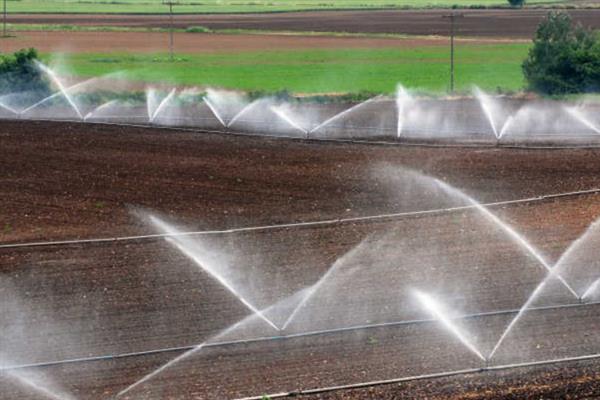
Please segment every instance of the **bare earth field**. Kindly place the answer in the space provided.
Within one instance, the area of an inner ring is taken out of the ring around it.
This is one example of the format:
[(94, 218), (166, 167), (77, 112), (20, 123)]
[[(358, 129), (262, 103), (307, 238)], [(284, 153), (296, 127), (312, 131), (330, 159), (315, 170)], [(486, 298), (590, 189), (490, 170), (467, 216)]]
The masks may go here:
[[(279, 50), (284, 51), (298, 49), (339, 49), (388, 48), (393, 47), (408, 48), (447, 45), (447, 40), (442, 38), (375, 38), (266, 35), (176, 33), (177, 51), (183, 53), (211, 53)], [(94, 52), (129, 52), (135, 48), (135, 52), (147, 53), (165, 52), (165, 34), (156, 32), (43, 32), (20, 32), (14, 37), (2, 41), (3, 51), (15, 51), (23, 48), (34, 47), (43, 52), (89, 53)], [(497, 39), (467, 39), (470, 44), (498, 43)]]
[[(145, 209), (194, 229), (225, 228), (350, 217), (448, 207), (447, 199), (417, 178), (410, 186), (396, 181), (409, 169), (436, 177), (488, 203), (600, 187), (600, 149), (574, 149), (444, 148), (338, 143), (71, 123), (4, 121), (0, 125), (1, 243), (59, 239), (105, 237), (156, 232), (135, 214)], [(1, 350), (14, 365), (169, 349), (160, 352), (29, 368), (27, 372), (44, 374), (79, 399), (108, 399), (141, 377), (182, 353), (181, 347), (196, 345), (249, 314), (237, 299), (161, 238), (130, 241), (38, 247), (0, 248)], [(261, 291), (267, 304), (317, 280), (336, 259), (370, 235), (391, 234), (393, 239), (366, 267), (372, 276), (350, 294), (358, 297), (373, 290), (391, 296), (383, 287), (408, 280), (423, 283), (431, 279), (424, 269), (395, 276), (385, 255), (405, 245), (425, 249), (422, 258), (439, 248), (454, 268), (437, 270), (436, 279), (469, 283), (473, 270), (451, 262), (457, 257), (481, 264), (468, 313), (517, 309), (536, 286), (543, 272), (492, 229), (477, 230), (482, 221), (476, 209), (298, 227), (267, 228), (254, 231), (219, 234), (206, 240), (222, 241), (224, 252), (240, 259), (246, 269), (264, 274), (267, 284)], [(224, 399), (481, 367), (481, 362), (436, 324), (424, 322), (204, 348), (128, 393), (123, 399)], [(584, 398), (599, 394), (598, 360), (507, 370), (326, 393), (309, 398), (336, 399), (439, 398)], [(494, 360), (494, 366), (594, 354), (600, 350), (599, 325), (600, 305), (576, 304), (555, 288), (538, 305), (570, 304), (569, 308), (533, 310)], [(597, 194), (585, 194), (491, 208), (523, 234), (554, 263), (600, 214)], [(477, 342), (487, 350), (513, 315), (513, 311), (465, 320), (467, 330), (482, 332)], [(37, 398), (6, 376), (0, 375), (0, 400)], [(247, 331), (221, 336), (222, 340), (275, 335), (252, 319)], [(321, 307), (336, 309), (333, 297)]]
[[(331, 391), (297, 397), (309, 399), (485, 399), (592, 398), (600, 396), (600, 358), (484, 372), (484, 363), (410, 300), (409, 289), (422, 288), (447, 294), (448, 306), (471, 317), (456, 319), (485, 355), (547, 273), (536, 260), (475, 209), (447, 210), (460, 204), (433, 179), (438, 179), (486, 203), (600, 189), (600, 148), (528, 149), (489, 147), (439, 147), (349, 143), (261, 137), (152, 128), (58, 122), (0, 121), (0, 366), (30, 366), (0, 372), (0, 400), (41, 398), (22, 379), (52, 391), (56, 399), (107, 400), (149, 373), (201, 343), (209, 343), (118, 398), (127, 399), (223, 399), (337, 386), (462, 370), (472, 372), (449, 377)], [(489, 363), (496, 367), (600, 354), (600, 302), (581, 303), (556, 282), (551, 281)], [(177, 27), (200, 25), (215, 29), (243, 29), (385, 33), (445, 36), (448, 28), (444, 10), (176, 16)], [(502, 220), (508, 222), (554, 266), (600, 215), (599, 195), (593, 192), (489, 207)], [(149, 213), (189, 230), (219, 230), (260, 226), (264, 228), (190, 236), (214, 263), (225, 262), (237, 271), (252, 303), (281, 326), (282, 316), (268, 314), (273, 304), (283, 310), (338, 263), (346, 263), (288, 327), (276, 331), (248, 311), (241, 301), (188, 257), (161, 237), (29, 247), (26, 242), (117, 237), (158, 233)], [(409, 39), (189, 34), (178, 33), (177, 50), (185, 53), (276, 49), (406, 47), (446, 44), (444, 39)], [(6, 51), (33, 45), (42, 51), (104, 52), (117, 51), (163, 51), (164, 34), (135, 32), (24, 32), (1, 43)], [(530, 38), (545, 10), (466, 10), (457, 34), (477, 42)], [(10, 15), (12, 23), (25, 23), (152, 27), (166, 27), (164, 16), (98, 15)], [(587, 26), (600, 27), (600, 10), (576, 10), (571, 15)], [(443, 209), (437, 212), (345, 221), (338, 219)], [(595, 243), (590, 241), (586, 252), (595, 264)], [(329, 219), (323, 224), (274, 226)]]
[(412, 399), (416, 398), (439, 399), (534, 399), (596, 398), (600, 395), (599, 378), (597, 371), (598, 366), (597, 362), (584, 362), (533, 369), (524, 368), (519, 370), (467, 375), (461, 378), (453, 377), (436, 379), (425, 382), (414, 382), (333, 392), (309, 396), (299, 396), (298, 399), (319, 399), (326, 400), (359, 399), (368, 400), (391, 399)]
[[(175, 19), (175, 26), (183, 28), (200, 25), (213, 29), (248, 29), (267, 30), (333, 32), (392, 33), (414, 35), (430, 35), (447, 36), (449, 32), (448, 21), (441, 16), (448, 14), (449, 10), (432, 10), (396, 11), (343, 11), (260, 14), (210, 15), (178, 15)], [(457, 35), (474, 37), (521, 38), (530, 39), (541, 19), (547, 14), (548, 10), (460, 10), (465, 16), (457, 25)], [(167, 27), (169, 23), (167, 16), (145, 15), (9, 15), (9, 23), (66, 24), (98, 26)], [(600, 9), (568, 10), (574, 19), (589, 27), (600, 28)]]
[(397, 164), (442, 178), (484, 202), (507, 200), (600, 187), (599, 149), (566, 149), (549, 151), (487, 148), (442, 148), (340, 144), (267, 138), (178, 132), (166, 130), (62, 123), (3, 121), (0, 139), (4, 175), (2, 187), (3, 206), (0, 215), (2, 222), (11, 225), (0, 236), (3, 242), (121, 235), (135, 233), (136, 227), (129, 215), (128, 206), (146, 207), (185, 220), (193, 220), (201, 229), (281, 223), (398, 212), (418, 208), (415, 204), (399, 205), (393, 195), (375, 189), (378, 182), (372, 180), (373, 164)]

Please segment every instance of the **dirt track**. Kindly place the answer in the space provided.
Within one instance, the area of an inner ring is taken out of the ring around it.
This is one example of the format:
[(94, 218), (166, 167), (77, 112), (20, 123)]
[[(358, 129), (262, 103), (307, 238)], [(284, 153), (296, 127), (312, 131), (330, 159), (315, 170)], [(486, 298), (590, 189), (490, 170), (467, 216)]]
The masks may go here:
[[(14, 121), (0, 124), (0, 147), (2, 155), (2, 242), (147, 233), (153, 230), (130, 213), (133, 207), (143, 207), (193, 228), (232, 227), (416, 210), (449, 204), (433, 192), (423, 197), (418, 186), (396, 186), (404, 168), (419, 170), (466, 190), (482, 201), (495, 201), (599, 187), (600, 150), (541, 150), (442, 148), (342, 144), (179, 132), (165, 130)], [(2, 346), (18, 364), (197, 344), (248, 314), (238, 301), (163, 240), (0, 250), (0, 281)], [(392, 291), (382, 289), (399, 281), (426, 282), (425, 259), (438, 242), (452, 269), (435, 272), (441, 282), (467, 282), (471, 269), (452, 262), (456, 257), (483, 267), (477, 290), (469, 292), (468, 311), (476, 312), (518, 308), (540, 279), (542, 270), (490, 229), (479, 230), (482, 220), (472, 211), (300, 228), (275, 229), (223, 236), (232, 256), (240, 251), (245, 268), (267, 275), (269, 284), (256, 291), (266, 303), (314, 282), (338, 258), (370, 233), (394, 233), (411, 239), (410, 246), (426, 246), (416, 275), (405, 272), (381, 254), (403, 253), (402, 240), (392, 239), (385, 251), (377, 251), (365, 283), (350, 294), (383, 293), (379, 301), (393, 300)], [(391, 378), (479, 366), (478, 360), (434, 324), (426, 323), (320, 336), (206, 349), (131, 393), (131, 398), (223, 398)], [(427, 381), (332, 394), (323, 398), (411, 398), (424, 396), (506, 398), (524, 393), (559, 398), (570, 391), (575, 394), (597, 393), (599, 385), (593, 361), (526, 371)], [(498, 364), (599, 353), (598, 305), (534, 312), (496, 360)], [(600, 214), (598, 195), (585, 195), (503, 207), (496, 210), (554, 261)], [(106, 399), (181, 352), (174, 352), (39, 368), (81, 399)], [(470, 331), (481, 331), (480, 346), (488, 349), (511, 315), (501, 315), (471, 320), (465, 326)], [(5, 379), (0, 399), (27, 398), (27, 394)], [(543, 305), (574, 301), (557, 293), (543, 298)], [(248, 333), (274, 334), (262, 325), (251, 324)], [(374, 309), (383, 310), (395, 303), (381, 305), (374, 299)], [(336, 311), (335, 299), (328, 299), (326, 308)]]
[[(397, 33), (415, 35), (434, 35), (447, 36), (449, 32), (448, 22), (441, 16), (448, 14), (449, 10), (424, 10), (422, 11), (344, 11), (259, 14), (219, 15), (182, 15), (176, 17), (176, 26), (183, 28), (200, 25), (215, 29), (249, 29), (272, 30), (353, 32), (382, 33)], [(539, 21), (547, 14), (548, 10), (529, 10), (460, 10), (466, 16), (458, 22), (457, 35), (464, 36), (512, 38), (531, 38)], [(150, 27), (168, 27), (168, 16), (96, 15), (10, 15), (9, 20), (13, 23), (37, 23)], [(600, 9), (570, 10), (572, 17), (586, 26), (600, 28)]]

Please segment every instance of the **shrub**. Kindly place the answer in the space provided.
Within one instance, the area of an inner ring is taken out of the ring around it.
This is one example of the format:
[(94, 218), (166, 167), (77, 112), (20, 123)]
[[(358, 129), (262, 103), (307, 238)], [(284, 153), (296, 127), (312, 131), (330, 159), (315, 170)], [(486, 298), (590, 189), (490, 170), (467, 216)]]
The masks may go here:
[(189, 26), (191, 27), (187, 27), (185, 31), (187, 33), (210, 33), (211, 31), (211, 29), (207, 27), (201, 26)]
[(598, 33), (573, 24), (571, 17), (567, 13), (551, 12), (545, 20), (540, 23), (533, 41), (533, 46), (530, 50), (527, 58), (524, 62), (522, 68), (530, 89), (544, 94), (557, 95), (596, 91), (600, 88), (600, 37)]
[(525, 0), (508, 0), (508, 3), (513, 7), (523, 7), (524, 3), (525, 5)]
[(48, 83), (42, 72), (36, 67), (35, 62), (38, 58), (37, 50), (31, 48), (29, 49), (23, 49), (16, 52), (12, 55), (0, 55), (0, 93), (25, 92), (36, 92), (49, 93), (49, 88)]

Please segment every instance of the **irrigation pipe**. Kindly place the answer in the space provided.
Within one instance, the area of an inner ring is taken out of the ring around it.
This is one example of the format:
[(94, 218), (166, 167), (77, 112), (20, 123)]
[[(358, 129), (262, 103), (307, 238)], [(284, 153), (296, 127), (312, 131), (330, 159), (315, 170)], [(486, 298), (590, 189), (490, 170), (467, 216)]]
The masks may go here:
[[(319, 330), (285, 335), (268, 336), (229, 341), (214, 342), (203, 345), (203, 348), (220, 347), (286, 340), (334, 334), (364, 330), (432, 323), (438, 322), (438, 319), (420, 319), (418, 320), (410, 320), (373, 324), (361, 325), (323, 330)], [(6, 366), (0, 367), (0, 371), (42, 367), (48, 367), (67, 364), (90, 362), (104, 361), (174, 352), (181, 352), (190, 350), (196, 348), (198, 345), (187, 345), (185, 346), (173, 347), (136, 352), (76, 358), (36, 363), (32, 363), (10, 366)], [(595, 302), (562, 304), (552, 306), (530, 307), (527, 311), (548, 311), (600, 305), (600, 301)], [(518, 313), (521, 309), (516, 309), (504, 310), (470, 314), (454, 317), (453, 319), (475, 319), (483, 317), (507, 315)]]
[[(189, 232), (167, 233), (114, 237), (67, 240), (0, 244), (0, 249), (9, 249), (29, 247), (59, 246), (66, 245), (116, 242), (135, 241), (180, 236), (209, 235), (228, 234), (246, 232), (276, 230), (276, 229), (309, 227), (341, 224), (365, 221), (381, 220), (426, 215), (456, 212), (477, 208), (476, 204), (439, 209), (404, 212), (342, 218), (291, 223), (233, 228), (218, 230), (188, 231)], [(538, 202), (561, 198), (594, 194), (600, 193), (600, 188), (559, 193), (519, 199), (480, 204), (485, 207), (493, 207)]]
[[(229, 129), (212, 129), (197, 127), (172, 126), (143, 123), (110, 122), (102, 121), (87, 121), (68, 119), (44, 119), (40, 118), (24, 120), (32, 122), (50, 122), (99, 125), (138, 128), (156, 130), (166, 130), (182, 132), (212, 134), (247, 137), (261, 137), (279, 140), (291, 140), (309, 143), (357, 144), (371, 146), (413, 147), (434, 148), (481, 148), (485, 149), (500, 148), (535, 150), (593, 149), (600, 148), (600, 144), (592, 145), (588, 144), (572, 145), (546, 145), (503, 143), (498, 140), (488, 142), (470, 143), (433, 142), (415, 141), (411, 142), (398, 140), (394, 141), (386, 140), (353, 139), (335, 138), (310, 138), (280, 134), (269, 134), (261, 132), (251, 132), (233, 131)], [(598, 135), (576, 135), (580, 138), (594, 138), (598, 139)], [(0, 121), (24, 121), (20, 119), (0, 118)], [(558, 136), (554, 134), (538, 134), (537, 137), (547, 137)], [(358, 126), (352, 130), (358, 130), (363, 128)]]
[(469, 374), (481, 373), (537, 366), (570, 362), (591, 360), (600, 358), (600, 354), (587, 355), (546, 360), (520, 363), (501, 365), (450, 371), (384, 380), (367, 382), (310, 389), (278, 393), (266, 395), (239, 398), (236, 400), (260, 400), (266, 398), (272, 399), (324, 393), (328, 392), (353, 389), (414, 381), (441, 378)]

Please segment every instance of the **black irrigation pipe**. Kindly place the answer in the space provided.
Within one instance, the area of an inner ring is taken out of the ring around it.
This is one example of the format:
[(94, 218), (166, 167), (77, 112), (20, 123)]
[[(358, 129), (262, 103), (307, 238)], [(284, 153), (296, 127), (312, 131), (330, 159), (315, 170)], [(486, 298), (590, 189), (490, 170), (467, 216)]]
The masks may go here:
[(593, 354), (591, 355), (578, 356), (547, 360), (492, 366), (485, 366), (478, 368), (465, 369), (406, 377), (384, 380), (374, 381), (352, 384), (325, 387), (264, 395), (239, 398), (236, 400), (263, 400), (265, 397), (270, 399), (292, 397), (303, 395), (309, 395), (344, 390), (358, 389), (368, 387), (407, 382), (456, 376), (470, 374), (478, 374), (487, 372), (500, 371), (512, 369), (523, 368), (570, 362), (583, 361), (591, 360), (600, 358), (600, 354)]
[[(313, 331), (284, 335), (257, 337), (257, 338), (218, 342), (207, 343), (202, 345), (203, 348), (220, 347), (296, 339), (316, 336), (327, 335), (365, 330), (433, 323), (438, 321), (434, 319), (420, 319), (418, 320), (410, 320), (364, 325), (360, 325), (347, 327)], [(185, 345), (187, 346), (172, 347), (145, 351), (77, 358), (45, 362), (24, 364), (12, 366), (0, 367), (0, 371), (7, 370), (6, 371), (30, 368), (49, 367), (62, 365), (88, 362), (109, 361), (127, 358), (146, 356), (174, 352), (182, 352), (192, 350), (201, 345)], [(562, 304), (561, 305), (534, 307), (527, 309), (529, 311), (547, 311), (585, 307), (600, 305), (600, 301), (595, 302)], [(467, 320), (493, 316), (509, 315), (518, 313), (522, 309), (511, 309), (509, 310), (504, 310), (470, 314), (455, 317), (454, 319), (463, 319)]]
[[(117, 237), (96, 238), (38, 242), (0, 244), (0, 250), (7, 249), (72, 245), (100, 243), (108, 243), (146, 240), (169, 237), (180, 236), (209, 235), (228, 234), (244, 232), (263, 231), (288, 228), (295, 228), (342, 224), (374, 220), (381, 220), (424, 215), (433, 215), (475, 209), (478, 205), (468, 205), (448, 208), (384, 214), (353, 217), (280, 224), (233, 228), (217, 230), (191, 231), (187, 232), (140, 235)], [(481, 206), (490, 207), (538, 202), (561, 198), (594, 194), (600, 193), (600, 188), (552, 194), (526, 198), (481, 204)]]

